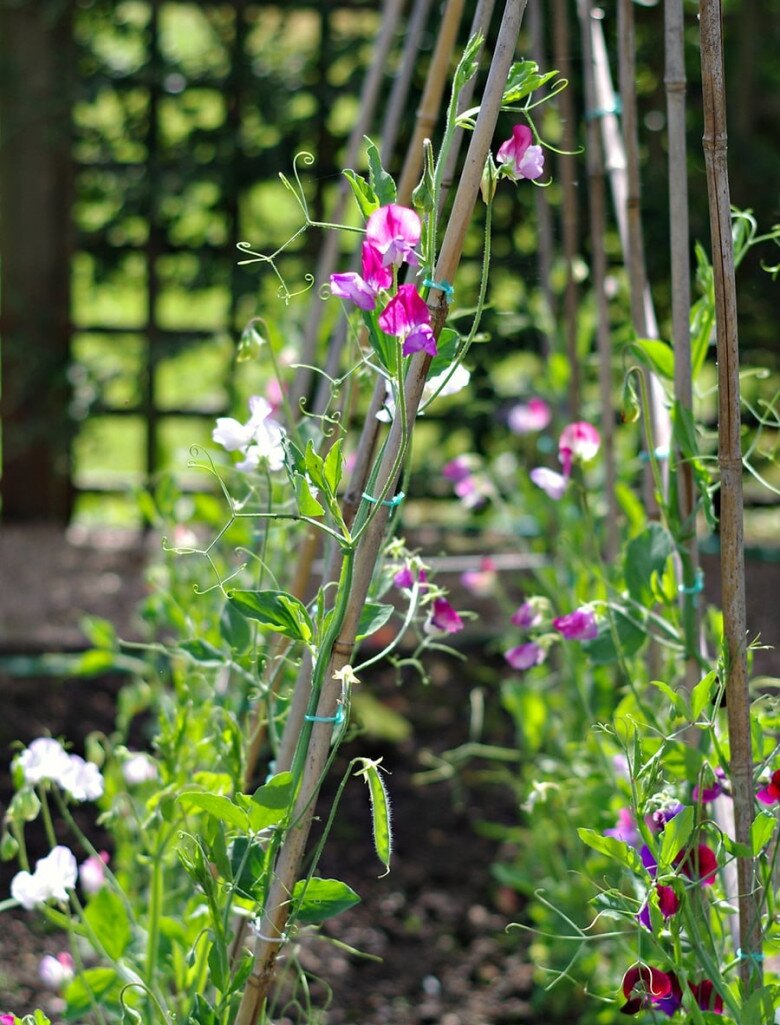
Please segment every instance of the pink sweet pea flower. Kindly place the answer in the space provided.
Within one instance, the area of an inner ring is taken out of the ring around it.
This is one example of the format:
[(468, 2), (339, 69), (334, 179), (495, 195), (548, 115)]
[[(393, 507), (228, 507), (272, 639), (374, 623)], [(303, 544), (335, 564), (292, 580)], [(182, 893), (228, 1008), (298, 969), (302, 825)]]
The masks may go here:
[(430, 325), (430, 311), (413, 284), (400, 285), (396, 295), (390, 300), (378, 319), (378, 326), (387, 334), (403, 338), (403, 355), (407, 356), (415, 352), (424, 351), (434, 357), (437, 351), (436, 340)]
[(524, 671), (544, 662), (545, 658), (545, 652), (543, 648), (534, 642), (528, 642), (515, 647), (504, 653), (504, 658), (513, 669), (520, 671)]
[(765, 804), (770, 805), (780, 801), (780, 770), (776, 770), (772, 775), (771, 779), (768, 785), (760, 790), (756, 794), (758, 800)]
[(445, 598), (438, 598), (433, 601), (432, 611), (427, 626), (428, 630), (449, 633), (456, 633), (463, 629), (464, 625), (462, 620), (453, 607)]
[(110, 857), (108, 851), (101, 851), (97, 856), (93, 855), (87, 858), (79, 867), (79, 881), (85, 894), (91, 895), (99, 891), (105, 884), (106, 870)]
[(548, 404), (541, 398), (533, 397), (526, 403), (519, 403), (510, 409), (507, 416), (507, 422), (510, 430), (519, 435), (523, 435), (544, 430), (549, 424), (552, 418), (552, 413)]
[(485, 556), (480, 559), (479, 570), (465, 571), (461, 576), (461, 582), (466, 589), (477, 596), (486, 596), (493, 592), (497, 580), (496, 565), (492, 558)]
[(355, 272), (333, 273), (330, 278), (332, 295), (350, 300), (361, 309), (368, 311), (375, 308), (377, 295), (380, 290), (389, 288), (392, 284), (393, 278), (392, 269), (383, 265), (381, 253), (367, 240), (362, 246), (362, 276)]
[(504, 173), (514, 181), (521, 179), (533, 180), (541, 176), (543, 172), (544, 158), (542, 147), (538, 145), (531, 145), (533, 137), (531, 130), (525, 125), (519, 124), (512, 129), (512, 137), (504, 142), (500, 147), (496, 156), (497, 163), (504, 165)]
[(639, 848), (641, 844), (641, 837), (634, 817), (630, 809), (626, 808), (621, 808), (618, 813), (618, 820), (615, 827), (604, 830), (604, 835), (612, 837), (621, 841), (635, 848)]
[(542, 489), (548, 496), (554, 500), (560, 500), (565, 492), (568, 485), (568, 481), (567, 477), (545, 467), (536, 467), (530, 471), (529, 475), (532, 482)]
[(692, 796), (693, 803), (697, 803), (701, 800), (703, 804), (714, 800), (723, 793), (723, 788), (722, 783), (726, 777), (724, 770), (718, 765), (714, 774), (715, 778), (710, 786), (699, 787), (698, 783), (693, 789)]
[(0, 1015), (0, 1025), (14, 1025), (16, 1018), (14, 1014), (4, 1013)]
[(588, 422), (580, 421), (568, 425), (562, 432), (559, 439), (559, 459), (562, 465), (566, 477), (570, 476), (573, 460), (588, 462), (596, 456), (600, 446), (600, 436), (598, 430)]
[(419, 243), (421, 235), (421, 221), (415, 210), (396, 204), (390, 204), (373, 212), (369, 217), (366, 228), (366, 239), (379, 253), (386, 268), (392, 265), (398, 266), (405, 261), (414, 266), (418, 265), (418, 260), (413, 248)]
[(569, 614), (553, 619), (552, 624), (566, 639), (579, 641), (592, 640), (598, 635), (598, 628), (593, 611), (587, 606), (582, 606)]
[(45, 954), (39, 964), (39, 977), (45, 986), (55, 991), (59, 991), (74, 978), (74, 961), (69, 952), (61, 952), (56, 955)]

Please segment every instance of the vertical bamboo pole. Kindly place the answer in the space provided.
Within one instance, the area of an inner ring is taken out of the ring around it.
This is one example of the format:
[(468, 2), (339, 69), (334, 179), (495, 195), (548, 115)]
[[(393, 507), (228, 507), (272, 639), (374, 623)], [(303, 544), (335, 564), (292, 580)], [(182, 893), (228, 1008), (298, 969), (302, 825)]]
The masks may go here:
[[(675, 355), (675, 399), (682, 409), (692, 413), (693, 403), (691, 369), (690, 318), (691, 295), (690, 280), (687, 160), (685, 121), (686, 78), (684, 60), (684, 21), (682, 0), (665, 0), (664, 9), (665, 59), (665, 83), (667, 111), (669, 213), (672, 323), (672, 332)], [(676, 468), (680, 516), (687, 532), (682, 555), (682, 580), (681, 605), (686, 647), (686, 683), (690, 690), (699, 679), (700, 613), (699, 596), (696, 592), (699, 568), (699, 560), (695, 517), (696, 497), (692, 469), (688, 461), (680, 461)]]
[(612, 356), (609, 326), (609, 312), (606, 291), (607, 261), (605, 242), (606, 225), (604, 165), (599, 142), (598, 118), (591, 34), (588, 29), (592, 10), (591, 0), (580, 0), (580, 16), (582, 21), (583, 69), (586, 103), (588, 190), (592, 278), (597, 314), (597, 344), (599, 359), (599, 386), (602, 411), (601, 426), (607, 512), (604, 545), (605, 560), (611, 563), (617, 552), (618, 531), (617, 527), (618, 515), (614, 445), (614, 415), (612, 391)]
[[(364, 80), (359, 106), (359, 113), (348, 141), (345, 156), (345, 166), (354, 165), (374, 116), (391, 46), (395, 38), (404, 0), (385, 0), (372, 63)], [(317, 336), (323, 310), (317, 291), (335, 269), (338, 256), (338, 232), (327, 232), (321, 249), (315, 273), (314, 301), (311, 302), (299, 359), (300, 365), (293, 380), (290, 391), (291, 408), (297, 409), (300, 400), (307, 395), (311, 382), (312, 373), (310, 366), (315, 360)], [(350, 191), (347, 181), (341, 178), (337, 200), (332, 215), (332, 221), (339, 222), (343, 217)]]
[(422, 35), (428, 20), (432, 0), (415, 0), (406, 35), (404, 49), (400, 67), (394, 80), (381, 128), (381, 156), (385, 164), (392, 158), (401, 122), (405, 111)]
[[(754, 807), (753, 769), (750, 724), (750, 703), (746, 657), (746, 608), (745, 597), (740, 389), (737, 313), (728, 170), (725, 80), (723, 62), (722, 13), (720, 0), (700, 0), (701, 56), (704, 121), (703, 147), (706, 167), (716, 312), (719, 418), (719, 464), (721, 480), (721, 573), (725, 640), (727, 649), (726, 690), (736, 842), (749, 846)], [(740, 975), (744, 996), (762, 985), (760, 891), (752, 857), (737, 857), (740, 931)]]
[[(564, 320), (565, 346), (570, 369), (568, 393), (569, 416), (574, 420), (579, 420), (581, 378), (577, 348), (578, 324), (578, 291), (575, 276), (575, 262), (578, 250), (579, 230), (579, 215), (575, 157), (562, 155), (556, 159), (562, 197), (561, 211), (563, 251), (566, 273), (564, 300)], [(576, 151), (576, 132), (577, 126), (571, 80), (571, 66), (568, 0), (553, 0), (554, 64), (570, 84), (558, 97), (562, 126), (562, 148), (567, 154)]]
[[(314, 813), (314, 805), (330, 747), (330, 730), (326, 727), (313, 731), (293, 817), (296, 824), (286, 835), (276, 866), (255, 952), (254, 963), (234, 1025), (255, 1025), (264, 1006), (275, 972), (276, 960), (290, 909), (288, 900), (296, 882)], [(507, 74), (513, 57), (526, 0), (507, 1), (479, 116), (474, 130), (435, 271), (435, 280), (454, 280), (480, 184), (484, 163), (495, 129)], [(326, 671), (317, 716), (333, 716), (340, 689), (334, 674), (348, 663), (353, 648), (359, 615), (365, 601), (382, 541), (389, 511), (381, 505), (364, 534), (356, 555), (347, 614)], [(412, 429), (430, 363), (430, 356), (420, 352), (411, 359), (406, 381), (407, 422), (398, 418), (392, 423), (377, 479), (377, 492), (395, 484), (396, 462), (405, 434)], [(440, 333), (447, 312), (444, 294), (433, 289), (439, 303), (431, 303), (435, 334)]]

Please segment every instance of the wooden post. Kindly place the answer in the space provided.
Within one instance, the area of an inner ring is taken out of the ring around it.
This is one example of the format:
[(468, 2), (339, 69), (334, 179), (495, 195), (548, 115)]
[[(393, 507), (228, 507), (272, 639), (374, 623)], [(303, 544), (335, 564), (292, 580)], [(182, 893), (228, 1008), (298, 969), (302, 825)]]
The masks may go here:
[(70, 80), (71, 28), (68, 5), (53, 5), (28, 3), (0, 6), (0, 65), (3, 69), (0, 97), (1, 144), (0, 149), (0, 277), (2, 348), (2, 517), (5, 522), (38, 520), (66, 523), (70, 516), (73, 492), (70, 480), (70, 444), (72, 428), (68, 412), (70, 225), (72, 182), (70, 146)]

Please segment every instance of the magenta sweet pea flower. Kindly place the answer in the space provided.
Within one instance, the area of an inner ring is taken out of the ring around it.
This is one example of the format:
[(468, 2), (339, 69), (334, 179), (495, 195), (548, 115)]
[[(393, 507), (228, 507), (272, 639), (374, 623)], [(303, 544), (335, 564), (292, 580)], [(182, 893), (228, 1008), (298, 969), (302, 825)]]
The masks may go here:
[(529, 629), (539, 625), (542, 621), (542, 615), (537, 606), (533, 601), (527, 600), (520, 605), (511, 616), (510, 620), (512, 624), (524, 629)]
[(446, 463), (442, 469), (442, 475), (449, 480), (455, 483), (467, 479), (471, 474), (471, 465), (468, 459), (464, 457), (458, 457)]
[(768, 785), (760, 790), (756, 794), (758, 800), (765, 804), (770, 805), (780, 801), (780, 770), (776, 770), (772, 775), (771, 779)]
[(414, 251), (420, 240), (421, 234), (421, 221), (415, 210), (396, 204), (389, 204), (373, 212), (369, 217), (366, 228), (366, 239), (379, 253), (386, 268), (392, 265), (398, 266), (405, 261), (413, 266), (417, 266), (419, 261)]
[(539, 645), (534, 642), (528, 642), (511, 649), (504, 654), (504, 658), (513, 669), (520, 671), (524, 671), (544, 662), (546, 655), (545, 650)]
[(449, 633), (456, 633), (463, 629), (464, 625), (462, 620), (453, 607), (445, 598), (438, 598), (433, 601), (432, 612), (428, 623), (428, 627), (440, 632)]
[(700, 844), (694, 849), (688, 849), (680, 852), (673, 862), (674, 866), (690, 879), (698, 882), (703, 886), (713, 885), (718, 865), (716, 855), (712, 849), (705, 844)]
[(523, 435), (534, 432), (539, 432), (548, 426), (552, 418), (552, 412), (548, 404), (541, 398), (533, 397), (526, 403), (519, 403), (510, 409), (507, 416), (507, 422), (510, 430), (519, 435)]
[(0, 1025), (13, 1025), (16, 1020), (15, 1015), (8, 1013), (0, 1014)]
[(533, 180), (541, 176), (543, 172), (544, 158), (542, 147), (538, 145), (532, 145), (533, 135), (530, 129), (525, 125), (519, 124), (514, 126), (511, 138), (502, 143), (496, 155), (496, 162), (504, 166), (504, 173), (514, 181), (521, 179)]
[(693, 802), (697, 804), (700, 800), (703, 804), (714, 800), (723, 793), (723, 788), (722, 783), (726, 777), (724, 770), (718, 765), (714, 774), (715, 778), (712, 785), (699, 788), (698, 784), (693, 788), (692, 797)]
[(413, 284), (406, 284), (399, 287), (396, 295), (390, 300), (378, 319), (379, 327), (387, 334), (403, 338), (403, 355), (407, 356), (418, 351), (424, 351), (432, 356), (437, 355), (436, 340), (430, 325), (430, 311)]
[(620, 1009), (622, 1013), (630, 1015), (638, 1013), (641, 1009), (654, 1006), (658, 1007), (661, 1001), (674, 995), (673, 990), (673, 976), (653, 967), (640, 963), (627, 970), (622, 981), (622, 990), (627, 1002)]
[(570, 476), (573, 461), (588, 462), (594, 458), (598, 452), (600, 445), (600, 435), (597, 429), (589, 423), (584, 421), (579, 421), (568, 425), (562, 432), (559, 439), (559, 459), (562, 465), (566, 477)]
[(703, 1010), (718, 1014), (723, 1014), (723, 998), (715, 991), (714, 984), (711, 980), (705, 979), (698, 983), (689, 983), (689, 987), (699, 1007)]
[(368, 311), (375, 309), (378, 291), (391, 287), (393, 280), (392, 269), (383, 265), (381, 253), (367, 240), (362, 246), (362, 275), (352, 272), (348, 272), (332, 274), (330, 279), (332, 295), (351, 301), (361, 309)]
[(425, 569), (418, 569), (416, 577), (410, 565), (406, 564), (394, 575), (393, 580), (394, 585), (400, 589), (411, 589), (417, 581), (421, 591), (427, 589), (427, 575)]
[[(679, 909), (680, 905), (680, 901), (672, 887), (659, 884), (655, 884), (655, 889), (657, 894), (659, 910), (665, 920), (675, 914)], [(646, 900), (636, 917), (638, 922), (644, 926), (648, 931), (652, 931), (649, 903), (649, 900)]]
[(567, 477), (545, 467), (536, 467), (531, 470), (529, 475), (532, 482), (545, 491), (548, 496), (554, 500), (560, 500), (565, 492), (568, 485), (568, 481)]
[(598, 628), (593, 611), (587, 606), (583, 606), (568, 614), (554, 619), (551, 624), (568, 640), (582, 641), (594, 639), (598, 634)]

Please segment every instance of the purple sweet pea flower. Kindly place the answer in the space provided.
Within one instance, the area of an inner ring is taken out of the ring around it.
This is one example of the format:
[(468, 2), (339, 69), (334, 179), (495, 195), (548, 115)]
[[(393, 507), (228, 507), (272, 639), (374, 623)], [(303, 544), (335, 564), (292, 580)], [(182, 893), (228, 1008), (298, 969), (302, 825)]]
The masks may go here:
[(418, 351), (424, 351), (433, 357), (437, 354), (436, 340), (430, 325), (430, 311), (413, 284), (400, 285), (396, 295), (390, 300), (378, 319), (378, 326), (387, 334), (403, 338), (403, 355), (406, 356)]
[(520, 671), (526, 670), (544, 662), (546, 655), (544, 649), (539, 645), (533, 642), (528, 642), (511, 649), (504, 654), (505, 659), (513, 669)]
[(722, 781), (727, 777), (724, 771), (719, 765), (714, 772), (715, 778), (712, 785), (700, 788), (698, 784), (693, 788), (692, 797), (693, 802), (697, 804), (700, 800), (703, 804), (714, 800), (723, 793)]
[(413, 248), (419, 243), (421, 235), (421, 221), (415, 210), (396, 204), (389, 204), (373, 212), (369, 217), (366, 228), (366, 238), (382, 257), (382, 262), (385, 267), (393, 265), (399, 266), (404, 260), (413, 266), (417, 266), (419, 262)]
[(446, 478), (454, 483), (461, 481), (467, 478), (471, 475), (471, 465), (468, 459), (464, 457), (458, 457), (446, 463), (442, 469), (442, 475)]
[(511, 138), (502, 143), (497, 153), (496, 158), (497, 163), (504, 165), (505, 174), (513, 180), (526, 179), (532, 180), (540, 177), (543, 172), (544, 156), (541, 145), (532, 145), (533, 134), (526, 125), (519, 124), (514, 126)]
[(532, 601), (524, 601), (516, 610), (512, 615), (510, 620), (512, 624), (524, 629), (529, 629), (539, 625), (543, 618), (541, 613)]
[(542, 489), (551, 498), (556, 501), (561, 499), (568, 485), (568, 481), (567, 477), (545, 467), (536, 467), (530, 471), (529, 475), (532, 482)]
[(432, 611), (428, 623), (428, 627), (436, 631), (447, 633), (456, 633), (463, 629), (464, 625), (462, 620), (453, 607), (445, 598), (438, 598), (433, 601)]
[(626, 808), (621, 808), (618, 813), (618, 820), (615, 827), (604, 830), (604, 835), (613, 837), (635, 848), (639, 848), (641, 844), (641, 837), (634, 817), (630, 809)]
[(598, 634), (598, 628), (593, 611), (587, 606), (583, 606), (568, 614), (554, 619), (551, 624), (568, 640), (582, 641), (594, 639)]
[(681, 1005), (681, 990), (675, 976), (639, 962), (626, 972), (622, 981), (622, 989), (626, 1002), (619, 1010), (625, 1014), (635, 1014), (643, 1008), (658, 1007), (670, 1014), (674, 1012), (661, 1004), (680, 993), (675, 1009)]

